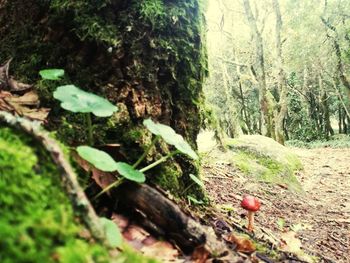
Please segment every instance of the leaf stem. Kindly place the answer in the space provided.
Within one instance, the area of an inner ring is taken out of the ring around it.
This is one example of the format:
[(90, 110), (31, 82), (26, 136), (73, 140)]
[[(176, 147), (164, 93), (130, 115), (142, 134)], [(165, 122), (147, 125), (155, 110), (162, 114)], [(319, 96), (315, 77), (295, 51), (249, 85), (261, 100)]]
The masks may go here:
[(181, 194), (182, 195), (184, 195), (194, 184), (194, 182), (193, 182), (187, 186), (183, 191)]
[(88, 134), (88, 142), (90, 146), (93, 146), (93, 129), (92, 124), (91, 113), (86, 113), (88, 114), (85, 114), (86, 121)]
[(143, 168), (138, 171), (143, 172), (145, 172), (151, 169), (161, 163), (166, 161), (169, 157), (170, 158), (176, 154), (177, 154), (180, 152), (177, 150), (174, 151), (169, 153), (168, 155), (164, 156), (158, 160)]
[(96, 199), (103, 194), (111, 189), (111, 188), (116, 187), (123, 183), (125, 179), (123, 178), (119, 178), (119, 179), (109, 185), (96, 195), (93, 199), (94, 200)]
[(160, 137), (161, 136), (156, 136), (152, 141), (150, 145), (147, 148), (139, 159), (133, 164), (133, 168), (136, 168), (144, 159), (147, 155), (151, 149), (153, 147)]

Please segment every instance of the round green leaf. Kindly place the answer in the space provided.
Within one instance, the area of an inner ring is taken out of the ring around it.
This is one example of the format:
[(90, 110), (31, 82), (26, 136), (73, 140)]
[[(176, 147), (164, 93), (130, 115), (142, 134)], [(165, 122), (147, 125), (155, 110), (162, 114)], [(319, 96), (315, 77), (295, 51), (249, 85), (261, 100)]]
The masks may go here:
[(78, 148), (77, 146), (77, 151), (80, 157), (87, 161), (93, 165), (98, 169), (102, 171), (108, 172), (112, 172), (117, 170), (118, 169), (118, 165), (110, 155), (103, 151), (93, 148), (89, 146), (79, 146)]
[(194, 160), (198, 159), (198, 157), (189, 144), (184, 140), (182, 136), (178, 134), (169, 126), (162, 124), (153, 122), (151, 119), (147, 119), (143, 121), (143, 123), (149, 131), (156, 135), (158, 135), (162, 137), (167, 143), (174, 146), (181, 152), (188, 155), (189, 156)]
[(102, 217), (101, 216), (100, 221), (101, 223), (108, 242), (111, 247), (120, 247), (122, 244), (123, 239), (119, 228), (112, 220)]
[(199, 178), (192, 174), (189, 174), (190, 178), (198, 185), (203, 188), (205, 188), (205, 185), (204, 184)]
[(39, 71), (39, 75), (43, 78), (41, 79), (52, 80), (59, 80), (64, 74), (64, 70), (62, 69), (47, 69)]
[(145, 182), (145, 175), (141, 172), (137, 170), (130, 165), (126, 163), (122, 162), (118, 162), (117, 165), (117, 169), (118, 173), (127, 179), (136, 182), (141, 183)]
[(84, 91), (77, 87), (73, 85), (64, 85), (66, 86), (61, 86), (57, 88), (53, 95), (55, 99), (61, 101), (61, 107), (67, 110), (74, 112), (88, 113), (90, 112), (99, 117), (106, 117), (111, 116), (114, 112), (118, 110), (118, 108), (112, 104), (107, 100), (101, 97), (91, 93)]
[(180, 137), (174, 145), (178, 150), (185, 154), (186, 154), (192, 158), (192, 159), (197, 160), (198, 158), (198, 156), (191, 147), (183, 138), (181, 135)]

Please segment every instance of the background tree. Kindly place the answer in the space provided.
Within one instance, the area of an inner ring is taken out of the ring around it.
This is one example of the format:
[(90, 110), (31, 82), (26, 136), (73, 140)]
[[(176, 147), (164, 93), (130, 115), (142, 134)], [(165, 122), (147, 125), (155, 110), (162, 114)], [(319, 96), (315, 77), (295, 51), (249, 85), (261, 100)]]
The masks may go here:
[[(217, 0), (219, 8), (215, 12), (222, 14), (214, 16), (209, 11), (209, 60), (214, 69), (221, 63), (226, 65), (229, 87), (232, 96), (235, 101), (240, 125), (244, 133), (263, 133), (283, 143), (285, 139), (299, 139), (307, 141), (331, 137), (335, 132), (348, 133), (349, 125), (348, 113), (350, 108), (348, 93), (349, 69), (349, 18), (346, 14), (350, 9), (349, 3), (338, 0), (320, 2), (315, 0), (309, 2), (285, 0), (258, 1), (254, 0), (229, 1), (225, 0)], [(212, 73), (205, 90), (210, 94), (212, 86), (220, 90), (219, 77)], [(226, 103), (217, 104), (219, 98), (211, 96), (210, 104), (219, 105), (218, 116), (231, 106)]]

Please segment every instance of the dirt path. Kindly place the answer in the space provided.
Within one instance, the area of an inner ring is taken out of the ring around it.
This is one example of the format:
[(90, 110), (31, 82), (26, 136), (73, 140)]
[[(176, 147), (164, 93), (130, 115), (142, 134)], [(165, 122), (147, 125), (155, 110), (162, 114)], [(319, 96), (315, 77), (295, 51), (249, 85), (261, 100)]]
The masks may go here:
[(309, 206), (308, 212), (305, 217), (313, 226), (313, 228), (302, 234), (307, 238), (308, 234), (313, 238), (308, 243), (309, 246), (323, 254), (328, 255), (336, 262), (350, 262), (350, 164), (350, 149), (341, 149), (320, 148), (316, 149), (294, 149), (301, 159), (304, 165), (304, 170), (299, 177), (307, 194), (306, 196)]
[[(292, 193), (282, 185), (273, 185), (251, 182), (244, 177), (235, 167), (219, 161), (205, 166), (204, 170), (207, 177), (207, 188), (214, 203), (219, 207), (223, 205), (230, 205), (236, 208), (239, 207), (241, 196), (247, 192), (260, 198), (263, 204), (262, 208), (256, 217), (257, 227), (262, 230), (267, 230), (277, 237), (283, 232), (297, 229), (297, 236), (306, 252), (319, 255), (319, 262), (329, 262), (350, 263), (350, 149), (317, 148), (319, 149), (293, 149), (303, 162), (304, 168), (297, 176), (306, 193)], [(236, 215), (245, 215), (244, 211), (239, 208), (232, 217), (240, 218)], [(245, 224), (245, 217), (238, 223)]]

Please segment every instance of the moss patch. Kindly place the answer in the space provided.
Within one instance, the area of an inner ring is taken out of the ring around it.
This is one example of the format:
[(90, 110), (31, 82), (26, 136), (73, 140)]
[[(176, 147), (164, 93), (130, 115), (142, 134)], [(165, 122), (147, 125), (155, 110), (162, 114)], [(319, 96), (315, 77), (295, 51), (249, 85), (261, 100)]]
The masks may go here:
[(288, 185), (289, 189), (293, 191), (302, 191), (302, 187), (296, 178), (294, 174), (296, 171), (302, 169), (302, 164), (296, 155), (288, 150), (287, 148), (279, 144), (273, 140), (263, 136), (256, 135), (252, 136), (243, 136), (237, 139), (229, 139), (226, 143), (229, 149), (233, 151), (232, 162), (243, 172), (248, 175), (256, 178), (257, 180), (270, 183), (279, 183)]
[(81, 233), (86, 232), (85, 228), (79, 223), (70, 203), (61, 186), (58, 173), (49, 156), (26, 135), (6, 127), (0, 127), (0, 202), (1, 211), (0, 222), (0, 262), (9, 263), (16, 262), (61, 262), (65, 263), (106, 262), (117, 262), (126, 263), (131, 262), (154, 263), (158, 261), (142, 256), (124, 243), (122, 252), (111, 257), (108, 249), (99, 244), (81, 237)]
[(76, 222), (70, 202), (60, 187), (59, 176), (50, 159), (41, 150), (35, 151), (31, 146), (32, 142), (20, 134), (15, 133), (8, 128), (0, 128), (0, 205), (1, 209), (0, 226), (0, 248), (2, 252), (0, 256), (0, 262), (86, 262), (90, 261), (101, 262), (107, 262), (108, 255), (107, 250), (99, 245), (90, 243), (86, 240), (79, 238), (79, 233), (85, 229)]

